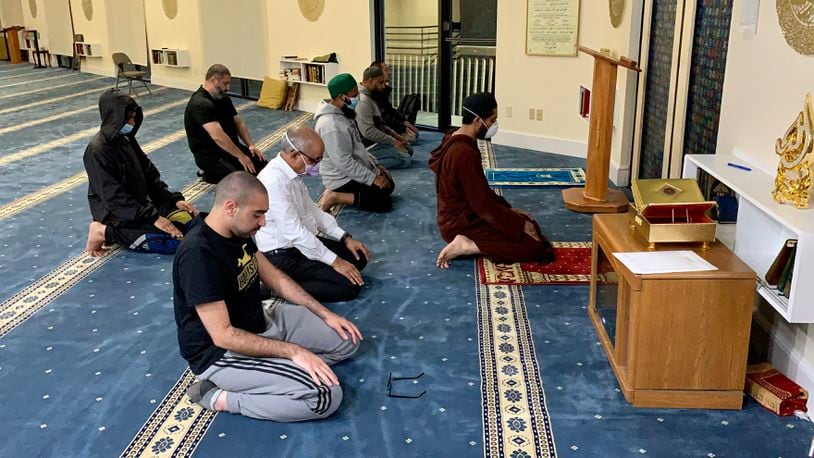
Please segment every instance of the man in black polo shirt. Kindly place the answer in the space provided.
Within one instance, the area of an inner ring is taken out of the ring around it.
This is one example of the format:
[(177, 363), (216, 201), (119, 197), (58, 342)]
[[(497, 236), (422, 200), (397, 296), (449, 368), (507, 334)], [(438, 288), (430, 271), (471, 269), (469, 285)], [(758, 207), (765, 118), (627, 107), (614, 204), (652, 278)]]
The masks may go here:
[[(181, 354), (199, 379), (186, 391), (193, 401), (210, 410), (237, 413), (255, 418), (289, 422), (324, 418), (332, 414), (341, 404), (342, 391), (336, 376), (329, 366), (350, 357), (357, 349), (362, 336), (355, 325), (325, 308), (260, 254), (251, 237), (264, 225), (269, 198), (262, 183), (246, 172), (234, 172), (219, 183), (211, 213), (197, 217), (178, 250), (173, 264), (174, 308)], [(260, 297), (260, 281), (274, 290), (278, 296), (294, 304), (276, 304), (265, 316)]]
[(196, 165), (200, 168), (199, 175), (208, 183), (217, 183), (224, 177), (234, 171), (243, 170), (256, 175), (267, 163), (261, 151), (256, 148), (247, 128), (235, 109), (227, 93), (230, 87), (231, 74), (224, 65), (214, 64), (207, 70), (204, 83), (191, 97), (184, 114), (184, 123), (189, 146), (194, 156)]

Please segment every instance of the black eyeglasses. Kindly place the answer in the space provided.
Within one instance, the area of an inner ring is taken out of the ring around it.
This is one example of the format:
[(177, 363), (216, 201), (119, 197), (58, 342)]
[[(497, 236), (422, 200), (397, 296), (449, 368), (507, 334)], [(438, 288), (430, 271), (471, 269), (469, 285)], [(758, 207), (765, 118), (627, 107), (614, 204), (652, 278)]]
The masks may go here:
[(315, 165), (321, 162), (323, 158), (315, 159), (310, 156), (302, 151), (303, 150), (295, 150), (307, 158), (311, 161), (312, 161), (312, 165)]
[(394, 381), (398, 381), (407, 380), (416, 381), (424, 375), (423, 372), (417, 376), (411, 377), (392, 377), (392, 371), (389, 375), (387, 386), (388, 388), (388, 397), (397, 398), (401, 398), (416, 399), (422, 397), (426, 393), (426, 389), (417, 395), (394, 394), (392, 387)]

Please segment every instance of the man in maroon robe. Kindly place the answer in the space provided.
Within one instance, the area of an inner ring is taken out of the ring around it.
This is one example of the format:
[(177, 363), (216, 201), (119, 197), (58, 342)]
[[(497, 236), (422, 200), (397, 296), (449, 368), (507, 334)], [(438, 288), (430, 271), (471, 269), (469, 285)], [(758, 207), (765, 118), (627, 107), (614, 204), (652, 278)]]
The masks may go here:
[(440, 146), (431, 153), (429, 166), (436, 175), (437, 209), (437, 220), (442, 237), (448, 244), (441, 251), (435, 264), (441, 268), (448, 268), (450, 260), (463, 255), (482, 254), (500, 263), (531, 262), (547, 263), (554, 260), (553, 248), (542, 234), (538, 225), (528, 213), (511, 207), (507, 201), (490, 189), (483, 170), (477, 139), (490, 139), (497, 131), (497, 103), (492, 93), (477, 93), (464, 99), (462, 127), (446, 134)]

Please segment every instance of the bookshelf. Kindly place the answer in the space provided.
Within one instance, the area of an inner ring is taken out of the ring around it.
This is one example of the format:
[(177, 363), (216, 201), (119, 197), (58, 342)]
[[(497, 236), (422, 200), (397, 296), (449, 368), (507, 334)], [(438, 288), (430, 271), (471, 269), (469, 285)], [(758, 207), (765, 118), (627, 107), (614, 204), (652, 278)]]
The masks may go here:
[(338, 73), (338, 63), (323, 63), (311, 62), (304, 58), (285, 58), (280, 60), (280, 75), (282, 79), (292, 82), (322, 86), (326, 86), (328, 81)]
[(80, 57), (95, 58), (101, 58), (103, 51), (102, 45), (98, 43), (84, 42), (74, 42), (74, 49), (76, 56)]
[(153, 65), (181, 68), (190, 67), (190, 58), (188, 50), (165, 48), (160, 48), (158, 49), (151, 49), (151, 61)]
[[(751, 163), (743, 154), (736, 150), (733, 154), (697, 155), (685, 155), (682, 177), (697, 178), (699, 169), (705, 171), (735, 192), (738, 197), (738, 215), (734, 230), (734, 237), (719, 238), (756, 272), (758, 279), (756, 290), (788, 323), (814, 323), (814, 282), (802, 281), (814, 272), (814, 209), (801, 210), (789, 205), (782, 205), (773, 200), (771, 193), (774, 188), (774, 174)], [(785, 297), (776, 289), (765, 284), (764, 276), (787, 239), (797, 239), (797, 251), (793, 267), (793, 279), (789, 296)], [(753, 169), (748, 171), (728, 166), (729, 161)]]

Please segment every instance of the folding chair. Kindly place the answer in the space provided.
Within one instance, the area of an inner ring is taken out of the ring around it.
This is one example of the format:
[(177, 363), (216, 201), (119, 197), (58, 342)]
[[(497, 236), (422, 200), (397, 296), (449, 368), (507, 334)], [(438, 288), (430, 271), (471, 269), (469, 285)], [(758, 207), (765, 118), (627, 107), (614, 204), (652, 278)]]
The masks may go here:
[[(129, 57), (124, 53), (117, 52), (112, 55), (112, 58), (117, 68), (117, 78), (115, 88), (119, 88), (120, 81), (127, 81), (128, 85), (128, 95), (131, 95), (133, 91), (133, 81), (140, 81), (151, 95), (151, 91), (143, 78), (147, 72), (140, 69), (140, 66), (133, 64)], [(132, 67), (132, 70), (128, 69), (128, 66)]]

